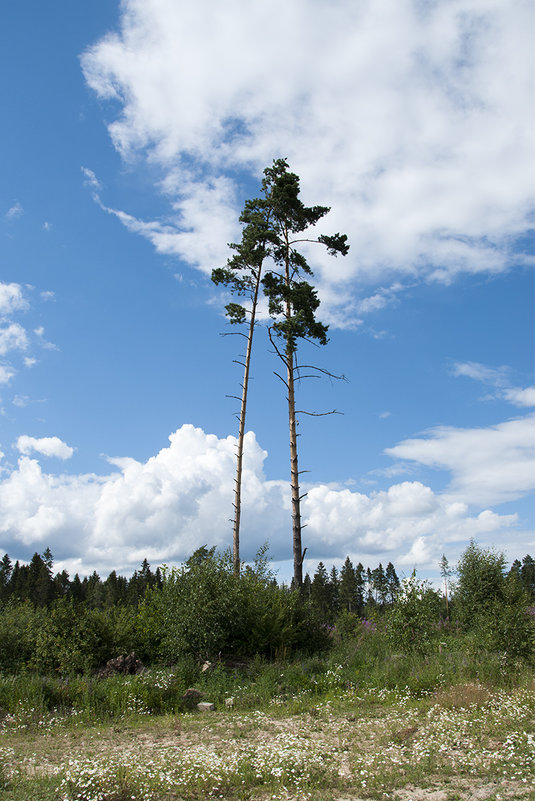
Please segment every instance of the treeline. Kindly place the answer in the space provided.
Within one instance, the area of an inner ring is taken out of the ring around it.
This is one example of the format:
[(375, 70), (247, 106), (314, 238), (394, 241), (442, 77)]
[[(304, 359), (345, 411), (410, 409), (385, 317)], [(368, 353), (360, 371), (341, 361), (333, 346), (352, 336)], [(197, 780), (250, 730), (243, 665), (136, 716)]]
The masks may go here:
[[(54, 557), (48, 547), (42, 554), (36, 552), (29, 563), (13, 562), (6, 552), (0, 563), (0, 600), (29, 601), (36, 606), (49, 606), (53, 601), (63, 598), (86, 604), (90, 608), (100, 609), (117, 605), (138, 605), (150, 588), (162, 588), (163, 578), (159, 567), (153, 572), (147, 559), (143, 560), (140, 568), (129, 578), (119, 575), (114, 569), (103, 581), (96, 571), (81, 579), (77, 572), (71, 581), (67, 571), (53, 572)], [(318, 608), (321, 618), (326, 622), (333, 622), (341, 609), (363, 616), (367, 608), (380, 607), (393, 603), (401, 582), (391, 561), (384, 569), (381, 563), (374, 569), (365, 568), (360, 562), (354, 567), (348, 555), (340, 571), (334, 565), (329, 573), (321, 560), (312, 578), (307, 572), (303, 582), (303, 595)], [(187, 566), (213, 553), (215, 549), (207, 549), (203, 545), (186, 562)]]
[(354, 567), (348, 555), (340, 571), (333, 565), (329, 574), (323, 562), (319, 562), (318, 567), (312, 578), (306, 573), (303, 583), (303, 592), (317, 607), (322, 618), (327, 622), (334, 622), (339, 612), (344, 610), (362, 617), (373, 608), (378, 607), (383, 608), (387, 605), (393, 604), (400, 587), (400, 581), (393, 565), (390, 561), (384, 569), (381, 562), (375, 569), (365, 568), (360, 562)]
[[(117, 605), (138, 605), (150, 588), (162, 588), (163, 580), (160, 568), (152, 571), (148, 560), (144, 559), (139, 569), (129, 578), (119, 575), (114, 569), (103, 581), (96, 571), (81, 579), (77, 572), (71, 580), (67, 571), (53, 572), (54, 557), (50, 549), (46, 548), (42, 555), (36, 552), (29, 563), (13, 562), (6, 552), (0, 563), (0, 601), (28, 601), (37, 606), (47, 606), (57, 599), (64, 598), (83, 603), (92, 608), (100, 609)], [(340, 571), (333, 565), (329, 572), (321, 560), (312, 578), (307, 572), (303, 582), (303, 595), (316, 606), (323, 621), (332, 623), (343, 609), (363, 617), (373, 609), (383, 609), (393, 604), (400, 589), (400, 580), (392, 561), (383, 568), (382, 562), (374, 569), (366, 568), (359, 562), (355, 567), (348, 555)], [(530, 599), (535, 603), (535, 561), (529, 554), (513, 562), (508, 575), (518, 580)], [(455, 573), (444, 556), (441, 565), (446, 584), (444, 589), (447, 596), (451, 576)], [(202, 546), (185, 563), (190, 565), (215, 551)]]
[(322, 562), (312, 577), (306, 576), (301, 591), (278, 583), (269, 569), (265, 549), (260, 551), (254, 564), (244, 566), (236, 577), (231, 554), (200, 547), (181, 567), (153, 572), (146, 559), (129, 580), (112, 572), (104, 582), (95, 572), (88, 578), (71, 580), (65, 572), (53, 574), (53, 557), (49, 549), (34, 556), (29, 564), (14, 563), (5, 555), (0, 567), (0, 670), (11, 672), (26, 670), (63, 675), (95, 671), (115, 656), (135, 651), (145, 664), (175, 664), (179, 659), (212, 660), (222, 654), (246, 659), (257, 655), (281, 660), (295, 653), (317, 654), (343, 641), (358, 645), (370, 632), (394, 654), (411, 653), (430, 654), (443, 647), (460, 652), (499, 655), (499, 659), (535, 661), (535, 561), (528, 555), (507, 570), (504, 555), (471, 542), (456, 566), (456, 582), (449, 584), (452, 573), (444, 557), (440, 566), (445, 583), (444, 594), (413, 575), (400, 581), (392, 563), (369, 570), (347, 558), (340, 571), (333, 567), (329, 573)]
[(43, 554), (35, 553), (28, 564), (13, 563), (7, 552), (0, 563), (0, 600), (29, 601), (36, 606), (47, 606), (57, 599), (65, 598), (85, 604), (89, 607), (99, 609), (116, 605), (132, 605), (137, 606), (149, 588), (162, 586), (162, 575), (159, 567), (152, 573), (148, 560), (144, 559), (139, 570), (135, 571), (129, 579), (117, 574), (114, 569), (103, 582), (95, 570), (91, 576), (80, 579), (77, 572), (71, 581), (67, 571), (53, 573), (53, 555), (48, 547)]

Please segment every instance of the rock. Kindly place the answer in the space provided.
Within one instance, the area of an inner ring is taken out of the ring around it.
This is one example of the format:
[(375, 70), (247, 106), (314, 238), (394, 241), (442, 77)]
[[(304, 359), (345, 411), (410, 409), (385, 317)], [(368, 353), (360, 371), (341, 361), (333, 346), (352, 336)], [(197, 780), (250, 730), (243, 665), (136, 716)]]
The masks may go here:
[(215, 706), (213, 703), (207, 702), (200, 702), (198, 703), (197, 704), (197, 709), (202, 712), (210, 712), (215, 710)]
[(183, 696), (181, 700), (184, 707), (189, 710), (193, 710), (199, 703), (204, 695), (200, 691), (194, 688), (188, 688)]
[(104, 667), (99, 670), (97, 674), (99, 678), (104, 678), (118, 674), (140, 674), (144, 669), (142, 662), (137, 657), (135, 652), (131, 652), (128, 656), (121, 655), (108, 661)]

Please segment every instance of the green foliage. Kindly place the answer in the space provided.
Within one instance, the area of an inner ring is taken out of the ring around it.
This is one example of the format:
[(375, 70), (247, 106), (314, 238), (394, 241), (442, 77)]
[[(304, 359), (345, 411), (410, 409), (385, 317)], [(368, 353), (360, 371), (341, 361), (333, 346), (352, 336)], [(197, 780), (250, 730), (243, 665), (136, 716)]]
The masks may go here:
[(171, 663), (184, 653), (190, 653), (200, 658), (206, 658), (228, 646), (228, 631), (231, 621), (239, 627), (239, 621), (234, 618), (237, 608), (237, 584), (228, 565), (228, 558), (209, 555), (199, 563), (164, 571), (163, 585), (161, 595), (157, 598), (163, 635), (160, 650), (161, 655)]
[(114, 655), (113, 627), (109, 616), (100, 610), (81, 607), (68, 599), (60, 599), (50, 608), (38, 631), (35, 641), (34, 652), (30, 661), (30, 666), (38, 671), (64, 674), (81, 673), (101, 666)]
[(357, 613), (344, 608), (341, 611), (336, 620), (335, 632), (337, 641), (350, 641), (356, 638), (361, 632), (362, 628), (362, 621), (360, 617)]
[(478, 628), (482, 620), (492, 614), (496, 605), (502, 603), (505, 583), (504, 577), (505, 563), (505, 556), (491, 548), (485, 549), (481, 548), (472, 539), (469, 545), (462, 555), (457, 566), (458, 580), (454, 596), (455, 612), (462, 625), (468, 628)]
[(530, 660), (535, 656), (535, 620), (528, 610), (529, 598), (524, 588), (517, 578), (511, 575), (504, 580), (501, 597), (488, 607), (487, 615), (479, 615), (477, 628), (471, 626), (472, 644), (491, 652), (506, 654), (508, 658)]
[(426, 653), (433, 649), (438, 639), (438, 627), (440, 611), (440, 598), (438, 593), (432, 589), (428, 582), (418, 580), (414, 573), (411, 577), (403, 580), (393, 606), (388, 612), (385, 619), (386, 632), (393, 651)]
[(455, 610), (465, 630), (469, 633), (472, 646), (490, 652), (500, 652), (512, 658), (531, 659), (535, 656), (535, 621), (528, 611), (530, 597), (520, 570), (513, 570), (505, 577), (505, 556), (491, 549), (482, 549), (472, 540), (460, 560), (458, 567), (459, 580), (454, 597)]
[(30, 661), (34, 651), (37, 636), (46, 618), (46, 611), (40, 607), (36, 609), (30, 601), (25, 601), (21, 603), (12, 600), (0, 607), (0, 671), (13, 672), (24, 670)]
[[(152, 615), (152, 621), (158, 620), (161, 633), (159, 652), (164, 659), (171, 663), (184, 654), (191, 654), (202, 659), (213, 657), (221, 652), (242, 655), (263, 654), (273, 656), (288, 654), (295, 649), (325, 647), (326, 635), (319, 627), (314, 608), (302, 598), (299, 593), (277, 585), (265, 568), (265, 560), (259, 558), (254, 568), (245, 568), (239, 577), (234, 575), (230, 554), (219, 555), (208, 551), (201, 560), (190, 559), (183, 568), (165, 571), (162, 592), (147, 598), (141, 610), (143, 620)], [(149, 623), (148, 631), (154, 627)]]
[(36, 610), (29, 600), (19, 603), (11, 601), (0, 606), (0, 671), (12, 672), (23, 670), (32, 655), (36, 636), (44, 616), (44, 610)]

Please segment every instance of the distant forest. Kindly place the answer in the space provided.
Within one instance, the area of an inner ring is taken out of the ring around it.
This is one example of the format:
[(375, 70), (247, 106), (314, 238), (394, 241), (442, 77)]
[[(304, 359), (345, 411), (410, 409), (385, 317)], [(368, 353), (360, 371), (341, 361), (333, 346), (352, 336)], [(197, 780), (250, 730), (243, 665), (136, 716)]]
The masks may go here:
[(198, 666), (205, 660), (262, 658), (284, 660), (299, 654), (322, 654), (343, 643), (359, 649), (368, 636), (393, 659), (399, 653), (425, 655), (440, 653), (478, 654), (478, 664), (516, 664), (516, 659), (531, 664), (535, 661), (535, 560), (529, 555), (507, 567), (504, 555), (471, 542), (453, 571), (444, 556), (441, 561), (442, 592), (414, 574), (400, 580), (393, 563), (371, 569), (346, 559), (340, 570), (333, 566), (329, 571), (321, 561), (312, 577), (306, 575), (300, 589), (278, 583), (269, 566), (266, 547), (260, 550), (253, 565), (241, 565), (239, 575), (235, 573), (232, 554), (203, 546), (179, 567), (152, 570), (146, 558), (129, 579), (112, 571), (104, 581), (95, 571), (90, 577), (71, 576), (65, 571), (54, 573), (51, 549), (34, 554), (29, 564), (14, 563), (6, 553), (0, 563), (0, 672), (17, 673), (26, 671), (63, 676), (96, 672), (111, 659), (134, 652), (144, 665), (173, 665), (185, 659)]
[[(146, 558), (130, 578), (119, 575), (113, 569), (104, 581), (95, 570), (91, 576), (81, 578), (77, 572), (71, 580), (67, 571), (53, 573), (54, 558), (51, 549), (47, 548), (42, 554), (36, 552), (29, 563), (12, 562), (7, 552), (0, 563), (0, 601), (29, 601), (36, 606), (48, 606), (55, 600), (63, 598), (83, 603), (94, 610), (117, 605), (138, 606), (149, 588), (162, 588), (163, 579), (160, 567), (153, 571)], [(312, 578), (307, 572), (303, 581), (303, 595), (315, 604), (324, 620), (332, 622), (340, 611), (345, 610), (364, 616), (367, 610), (384, 608), (394, 603), (400, 587), (400, 581), (392, 561), (384, 568), (381, 562), (375, 569), (365, 568), (360, 562), (354, 567), (348, 555), (340, 571), (333, 565), (329, 572), (321, 560)], [(535, 560), (528, 554), (523, 559), (514, 561), (507, 575), (517, 578), (531, 600), (535, 603)], [(187, 567), (205, 556), (213, 556), (215, 550), (202, 546), (184, 563)], [(450, 579), (454, 572), (446, 561), (442, 563), (445, 595), (449, 592)], [(270, 580), (276, 584), (276, 578)]]

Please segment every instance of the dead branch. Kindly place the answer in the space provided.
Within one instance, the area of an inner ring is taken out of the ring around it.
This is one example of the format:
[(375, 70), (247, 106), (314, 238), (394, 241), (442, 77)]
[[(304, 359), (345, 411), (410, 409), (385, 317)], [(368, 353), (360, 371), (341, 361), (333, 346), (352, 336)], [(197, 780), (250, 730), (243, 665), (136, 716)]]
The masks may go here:
[(318, 367), (314, 365), (310, 365), (306, 364), (307, 365), (299, 365), (299, 369), (312, 369), (320, 372), (330, 378), (338, 380), (342, 380), (347, 382), (349, 381), (344, 374), (340, 375), (334, 374), (327, 370), (323, 368)]
[(296, 410), (295, 414), (305, 414), (309, 416), (316, 416), (314, 417), (326, 416), (330, 415), (335, 414), (343, 415), (344, 413), (334, 410), (322, 413), (315, 413), (309, 412), (305, 410)]
[(288, 388), (288, 384), (286, 380), (279, 375), (276, 371), (273, 371), (274, 375), (276, 376), (282, 381), (284, 385)]

